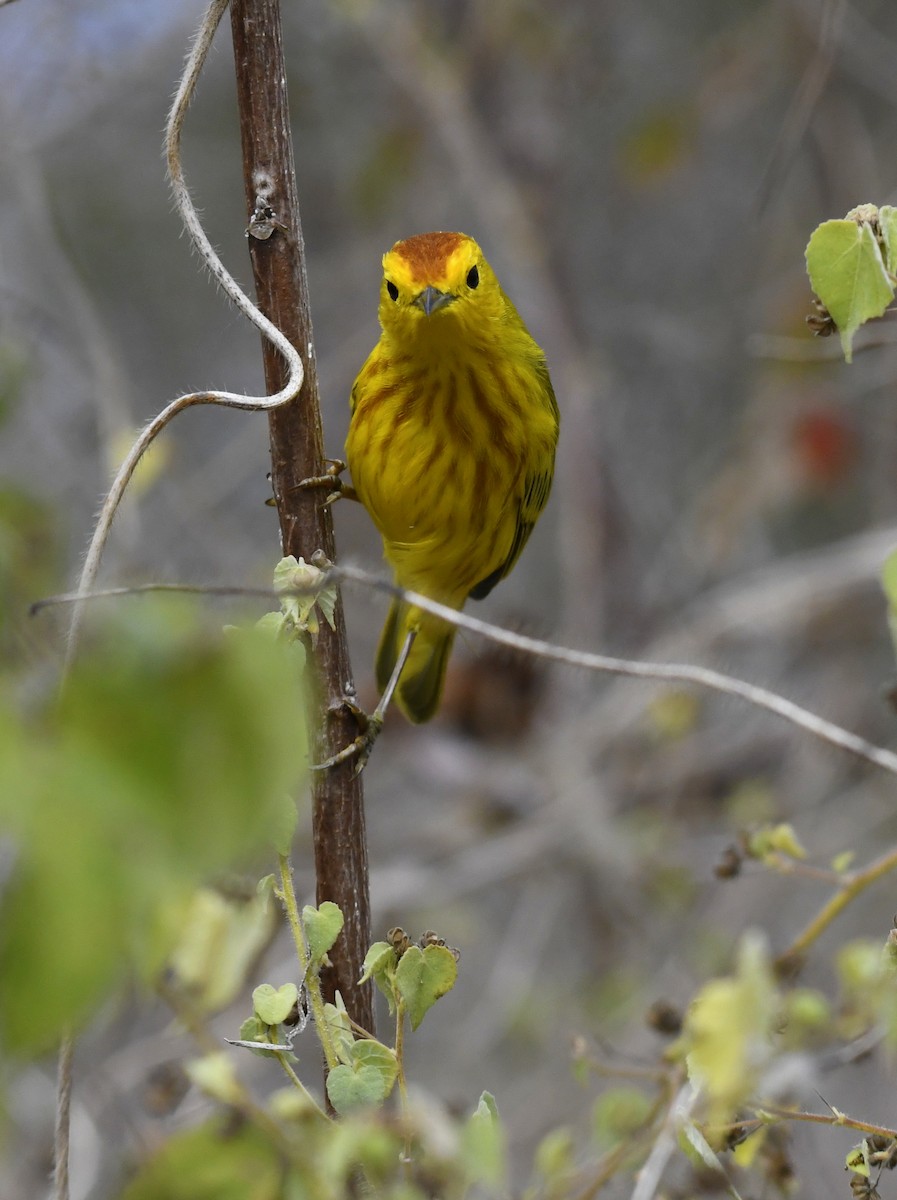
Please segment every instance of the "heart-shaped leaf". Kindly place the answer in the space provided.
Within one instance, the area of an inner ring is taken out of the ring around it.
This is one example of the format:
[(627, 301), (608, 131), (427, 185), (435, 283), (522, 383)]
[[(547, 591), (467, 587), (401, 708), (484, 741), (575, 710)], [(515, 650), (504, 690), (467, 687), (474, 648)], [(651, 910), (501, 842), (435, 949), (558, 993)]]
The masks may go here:
[(878, 241), (869, 223), (852, 219), (825, 221), (812, 234), (806, 250), (807, 268), (813, 290), (827, 309), (838, 329), (846, 361), (852, 361), (852, 336), (864, 322), (882, 315), (894, 298), (894, 287), (884, 263)]
[(302, 920), (312, 964), (318, 964), (333, 946), (343, 927), (344, 921), (343, 914), (337, 905), (329, 901), (324, 901), (319, 908), (305, 906), (302, 911)]
[(377, 1041), (369, 1039), (362, 1039), (354, 1043), (352, 1050), (353, 1065), (359, 1069), (371, 1067), (379, 1073), (384, 1091), (383, 1096), (384, 1100), (392, 1089), (398, 1074), (398, 1062), (395, 1052), (388, 1047)]
[(383, 1101), (388, 1093), (382, 1073), (376, 1066), (362, 1065), (356, 1070), (346, 1064), (340, 1064), (331, 1070), (327, 1077), (326, 1088), (328, 1097), (336, 1112), (341, 1115), (361, 1107), (376, 1105)]
[(418, 946), (412, 946), (405, 951), (398, 964), (395, 977), (396, 990), (402, 998), (414, 1029), (418, 1027), (426, 1013), (436, 1000), (453, 988), (457, 975), (457, 963), (449, 948), (431, 945), (422, 951)]
[(364, 970), (360, 982), (365, 982), (372, 978), (379, 989), (388, 1000), (390, 1013), (395, 1011), (395, 991), (394, 984), (397, 959), (395, 949), (387, 942), (380, 941), (374, 943), (367, 952), (364, 962)]
[(273, 1026), (281, 1024), (289, 1015), (298, 999), (298, 990), (295, 984), (287, 983), (276, 989), (270, 984), (265, 983), (255, 988), (252, 995), (254, 1011), (261, 1021), (267, 1025)]

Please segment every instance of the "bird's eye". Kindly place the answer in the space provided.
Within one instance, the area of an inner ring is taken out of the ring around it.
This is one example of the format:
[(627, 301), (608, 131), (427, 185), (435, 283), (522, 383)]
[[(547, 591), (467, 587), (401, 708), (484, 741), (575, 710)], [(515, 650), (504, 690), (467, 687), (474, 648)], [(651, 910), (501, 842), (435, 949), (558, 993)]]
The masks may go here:
[(398, 287), (391, 281), (387, 281), (386, 286), (386, 290), (393, 301), (398, 301), (399, 292)]
[(474, 289), (478, 286), (479, 280), (479, 274), (477, 266), (475, 264), (468, 273), (466, 281), (469, 288)]

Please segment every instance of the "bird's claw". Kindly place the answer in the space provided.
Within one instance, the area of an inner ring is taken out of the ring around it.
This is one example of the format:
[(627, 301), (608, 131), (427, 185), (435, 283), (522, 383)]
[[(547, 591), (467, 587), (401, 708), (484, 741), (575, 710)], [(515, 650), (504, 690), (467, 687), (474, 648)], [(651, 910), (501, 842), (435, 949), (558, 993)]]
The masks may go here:
[(341, 498), (357, 499), (354, 488), (341, 479), (341, 474), (347, 469), (347, 465), (342, 459), (325, 459), (326, 468), (323, 474), (309, 477), (302, 480), (295, 484), (291, 490), (301, 490), (326, 487), (330, 489), (324, 501), (325, 506), (329, 505)]
[(360, 728), (360, 733), (347, 745), (335, 754), (318, 764), (312, 764), (310, 769), (314, 771), (325, 771), (353, 758), (357, 759), (353, 773), (356, 778), (364, 769), (383, 726), (385, 716), (377, 710), (369, 714), (362, 709), (349, 697), (343, 697), (340, 707), (346, 708), (355, 718)]

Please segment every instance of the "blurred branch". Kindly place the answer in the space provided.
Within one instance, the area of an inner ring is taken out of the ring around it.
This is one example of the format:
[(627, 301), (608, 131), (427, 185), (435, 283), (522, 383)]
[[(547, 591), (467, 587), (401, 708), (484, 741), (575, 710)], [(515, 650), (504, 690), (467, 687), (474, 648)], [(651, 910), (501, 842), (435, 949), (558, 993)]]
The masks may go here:
[(805, 134), (831, 74), (841, 42), (841, 37), (848, 0), (824, 0), (823, 11), (814, 24), (814, 31), (818, 31), (816, 49), (802, 77), (783, 120), (770, 160), (761, 178), (754, 206), (756, 216), (762, 216), (774, 190), (779, 187)]
[(677, 1147), (681, 1126), (687, 1122), (698, 1099), (699, 1092), (690, 1082), (686, 1082), (680, 1089), (671, 1105), (661, 1130), (646, 1161), (638, 1173), (636, 1185), (631, 1194), (631, 1200), (652, 1200), (660, 1184), (664, 1170)]
[(897, 849), (891, 849), (866, 867), (844, 875), (837, 890), (789, 947), (777, 957), (776, 963), (780, 968), (790, 966), (799, 961), (806, 951), (851, 902), (864, 890), (897, 867)]
[[(856, 4), (851, 4), (841, 35), (842, 50), (839, 63), (864, 89), (873, 93), (890, 105), (897, 103), (897, 86), (893, 66), (897, 52), (897, 43), (887, 37), (883, 30), (872, 25)], [(790, 0), (790, 6), (813, 28), (819, 28), (819, 0)]]

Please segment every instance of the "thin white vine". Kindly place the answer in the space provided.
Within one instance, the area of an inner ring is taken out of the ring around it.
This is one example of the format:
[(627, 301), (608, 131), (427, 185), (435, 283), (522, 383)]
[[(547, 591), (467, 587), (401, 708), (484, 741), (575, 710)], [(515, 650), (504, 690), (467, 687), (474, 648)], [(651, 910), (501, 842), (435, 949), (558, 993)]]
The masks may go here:
[[(252, 396), (212, 390), (185, 394), (172, 401), (143, 428), (120, 467), (101, 508), (84, 562), (77, 590), (78, 597), (82, 599), (93, 590), (113, 520), (136, 467), (144, 453), (169, 422), (186, 408), (201, 404), (212, 404), (245, 410), (269, 411), (294, 399), (300, 391), (304, 376), (302, 360), (287, 338), (268, 320), (245, 294), (221, 262), (204, 231), (186, 185), (181, 162), (181, 136), (184, 120), (217, 27), (228, 5), (228, 0), (211, 0), (193, 43), (170, 112), (166, 129), (165, 150), (175, 206), (196, 249), (218, 283), (237, 307), (283, 355), (289, 370), (287, 382), (280, 392), (270, 396)], [(77, 655), (84, 612), (83, 603), (79, 601), (73, 608), (67, 641), (66, 670)]]
[[(783, 719), (834, 747), (848, 752), (871, 765), (897, 776), (897, 753), (876, 744), (828, 720), (773, 691), (712, 669), (692, 664), (624, 659), (565, 647), (518, 633), (448, 607), (421, 594), (404, 589), (382, 577), (358, 567), (332, 564), (321, 580), (334, 579), (388, 594), (443, 619), (451, 625), (528, 655), (599, 673), (694, 686), (742, 699)], [(70, 593), (48, 597), (32, 605), (32, 613), (52, 605), (84, 603), (88, 600), (156, 592), (184, 592), (194, 594), (269, 598), (279, 600), (286, 592), (263, 588), (167, 584), (146, 584), (134, 586), (102, 589), (89, 593)]]

